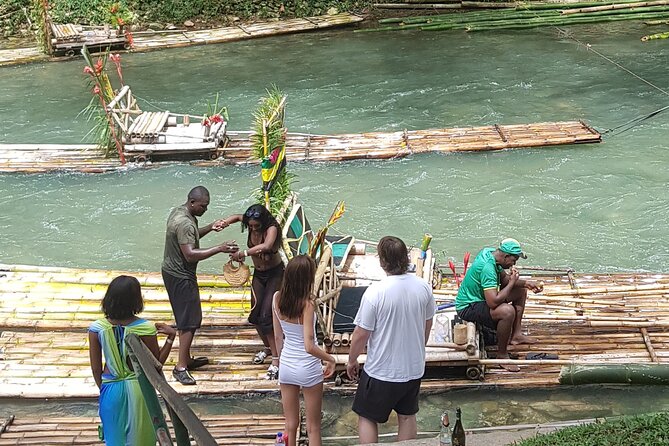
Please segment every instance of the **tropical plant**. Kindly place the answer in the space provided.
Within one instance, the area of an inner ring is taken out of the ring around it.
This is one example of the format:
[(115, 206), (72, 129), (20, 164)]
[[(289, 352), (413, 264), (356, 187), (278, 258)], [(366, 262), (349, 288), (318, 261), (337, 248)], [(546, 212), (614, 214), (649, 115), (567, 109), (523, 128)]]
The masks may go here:
[(324, 227), (320, 228), (313, 240), (309, 250), (309, 255), (314, 258), (316, 258), (319, 252), (322, 252), (322, 249), (328, 229), (342, 217), (345, 211), (345, 201), (339, 201), (335, 207), (328, 221)]
[(120, 2), (116, 2), (111, 4), (109, 8), (109, 14), (108, 21), (111, 25), (122, 29), (123, 27), (132, 23), (134, 18), (133, 14), (130, 10), (124, 3)]
[(285, 155), (286, 135), (287, 131), (284, 124), (286, 98), (277, 86), (267, 89), (267, 96), (261, 99), (259, 106), (254, 115), (254, 128), (251, 137), (253, 145), (253, 154), (260, 162), (262, 171), (263, 185), (256, 194), (257, 200), (265, 205), (273, 215), (277, 214), (283, 203), (291, 192), (290, 186), (295, 176), (287, 173), (285, 166)]
[(660, 413), (623, 417), (611, 420), (599, 420), (593, 423), (564, 428), (549, 434), (541, 435), (515, 443), (516, 446), (612, 446), (635, 445), (664, 445), (669, 444), (669, 413)]
[(225, 121), (225, 122), (229, 122), (229, 119), (227, 107), (223, 106), (219, 107), (219, 92), (216, 95), (215, 101), (213, 105), (208, 101), (207, 106), (207, 111), (204, 115), (202, 125), (208, 127), (209, 127), (213, 124)]
[(107, 104), (112, 101), (116, 94), (106, 70), (107, 61), (111, 59), (116, 68), (116, 72), (122, 86), (123, 81), (120, 55), (107, 52), (97, 58), (95, 63), (85, 45), (81, 51), (86, 63), (83, 72), (86, 76), (87, 86), (93, 95), (89, 104), (80, 114), (84, 115), (87, 120), (95, 123), (93, 129), (85, 136), (85, 140), (92, 136), (100, 149), (104, 151), (105, 155), (110, 156), (115, 148), (122, 162), (124, 161), (121, 143), (116, 131), (115, 126), (106, 110)]

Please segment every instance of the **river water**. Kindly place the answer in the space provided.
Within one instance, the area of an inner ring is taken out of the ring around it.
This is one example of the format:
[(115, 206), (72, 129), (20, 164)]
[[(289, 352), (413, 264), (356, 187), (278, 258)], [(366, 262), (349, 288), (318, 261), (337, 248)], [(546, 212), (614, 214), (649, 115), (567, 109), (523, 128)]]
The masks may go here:
[[(488, 33), (438, 32), (354, 33), (348, 29), (123, 56), (124, 76), (145, 110), (153, 106), (177, 112), (202, 114), (218, 92), (230, 111), (232, 130), (248, 130), (254, 108), (266, 88), (275, 83), (288, 95), (287, 124), (290, 131), (325, 134), (583, 119), (602, 132), (668, 105), (668, 96), (596, 54), (594, 49), (661, 89), (669, 85), (669, 46), (663, 41), (643, 43), (638, 38), (654, 30), (638, 23), (571, 27), (566, 35), (554, 29)], [(606, 133), (602, 144), (481, 153), (416, 156), (401, 160), (288, 165), (297, 178), (295, 185), (313, 226), (323, 224), (337, 200), (346, 200), (347, 212), (334, 229), (368, 240), (392, 233), (416, 245), (424, 232), (431, 232), (439, 260), (461, 259), (463, 251), (475, 251), (510, 235), (520, 240), (530, 256), (525, 265), (570, 266), (584, 272), (669, 271), (668, 136), (667, 114), (660, 114), (625, 132)], [(187, 191), (197, 183), (209, 187), (213, 201), (203, 221), (245, 210), (259, 181), (257, 167), (196, 168), (184, 164), (99, 175), (64, 174), (0, 176), (0, 262), (81, 267), (158, 270), (162, 255), (165, 219), (171, 207), (184, 202)], [(91, 126), (77, 114), (90, 101), (80, 60), (0, 68), (0, 143), (80, 143)], [(448, 396), (430, 406), (430, 420), (451, 398), (478, 399), (476, 392)], [(203, 239), (203, 246), (232, 238), (243, 240), (237, 228)], [(200, 272), (220, 271), (223, 257), (202, 262)], [(641, 405), (619, 403), (632, 412)], [(468, 416), (484, 412), (472, 406)], [(520, 409), (516, 421), (525, 422)]]

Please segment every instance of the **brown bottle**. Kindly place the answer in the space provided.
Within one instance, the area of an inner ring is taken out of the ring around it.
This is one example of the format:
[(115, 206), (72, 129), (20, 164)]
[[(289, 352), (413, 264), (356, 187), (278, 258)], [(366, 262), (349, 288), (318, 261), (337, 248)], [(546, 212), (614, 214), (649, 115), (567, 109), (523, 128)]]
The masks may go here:
[(452, 446), (465, 446), (466, 437), (465, 436), (465, 431), (462, 424), (461, 419), (461, 409), (457, 407), (456, 412), (456, 422), (452, 434)]

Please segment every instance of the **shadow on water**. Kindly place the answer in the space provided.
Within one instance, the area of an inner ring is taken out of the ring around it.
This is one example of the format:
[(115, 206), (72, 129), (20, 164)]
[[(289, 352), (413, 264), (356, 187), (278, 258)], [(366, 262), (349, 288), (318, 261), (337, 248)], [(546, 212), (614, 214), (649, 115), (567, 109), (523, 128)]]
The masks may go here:
[[(554, 422), (578, 419), (619, 416), (669, 410), (669, 388), (656, 386), (613, 386), (593, 385), (576, 387), (562, 387), (550, 389), (505, 390), (485, 389), (448, 391), (443, 393), (421, 396), (418, 426), (420, 432), (437, 432), (441, 413), (445, 410), (454, 411), (457, 406), (462, 408), (464, 426), (469, 428)], [(188, 402), (196, 413), (204, 417), (217, 415), (240, 414), (281, 414), (281, 403), (278, 393), (242, 396), (189, 398)], [(71, 416), (88, 417), (97, 415), (97, 402), (93, 400), (29, 400), (1, 399), (0, 404), (0, 418), (12, 414), (20, 418)], [(344, 437), (357, 435), (357, 417), (351, 410), (352, 396), (325, 394), (323, 405), (323, 435), (330, 437)], [(380, 429), (380, 433), (396, 431), (396, 420), (392, 415), (390, 421)]]

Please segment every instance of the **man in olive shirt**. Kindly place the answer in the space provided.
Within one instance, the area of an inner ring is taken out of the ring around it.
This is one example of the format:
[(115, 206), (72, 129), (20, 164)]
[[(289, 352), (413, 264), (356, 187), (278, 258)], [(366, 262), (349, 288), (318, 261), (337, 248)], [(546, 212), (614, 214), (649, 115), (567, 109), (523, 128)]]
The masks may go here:
[[(519, 275), (514, 266), (519, 258), (527, 259), (516, 239), (503, 239), (498, 248), (485, 248), (481, 250), (468, 270), (460, 286), (456, 299), (456, 312), (464, 320), (478, 323), (497, 331), (498, 346), (497, 359), (509, 359), (507, 348), (509, 344), (534, 343), (534, 340), (522, 334), (521, 323), (527, 297), (527, 288), (537, 293), (543, 290), (542, 286), (532, 281), (519, 279)], [(520, 371), (517, 365), (503, 365), (508, 371)]]
[(228, 226), (226, 220), (218, 220), (204, 227), (198, 227), (197, 217), (202, 216), (206, 211), (210, 201), (209, 191), (204, 186), (197, 186), (190, 191), (186, 203), (173, 209), (168, 217), (165, 243), (164, 258), (162, 264), (162, 275), (174, 315), (179, 336), (179, 345), (178, 362), (173, 372), (174, 377), (183, 385), (192, 385), (196, 383), (188, 371), (209, 363), (207, 358), (191, 358), (190, 349), (195, 332), (201, 326), (202, 314), (196, 271), (198, 262), (219, 253), (234, 253), (239, 249), (233, 240), (210, 248), (200, 248), (199, 240), (213, 230), (217, 232)]

